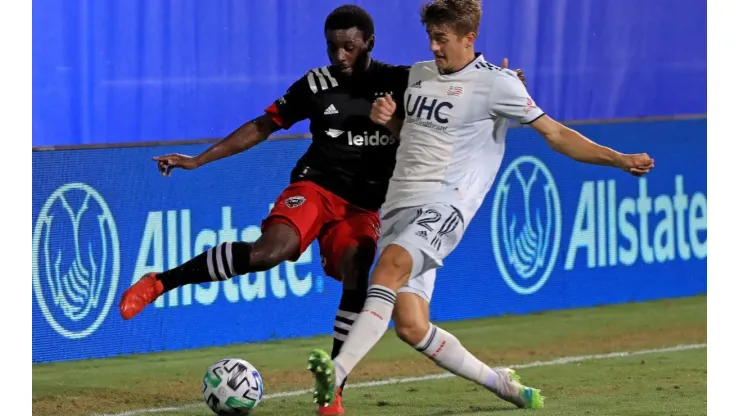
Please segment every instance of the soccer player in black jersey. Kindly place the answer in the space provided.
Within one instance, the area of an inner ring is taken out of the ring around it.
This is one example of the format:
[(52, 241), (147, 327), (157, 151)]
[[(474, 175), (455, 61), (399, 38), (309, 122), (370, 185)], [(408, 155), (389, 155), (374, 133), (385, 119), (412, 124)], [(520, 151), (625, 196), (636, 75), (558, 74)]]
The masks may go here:
[[(373, 20), (366, 11), (357, 6), (347, 5), (335, 9), (325, 20), (325, 33), (331, 65), (311, 70), (290, 86), (286, 93), (266, 109), (264, 114), (248, 122), (198, 156), (172, 154), (155, 158), (162, 173), (169, 176), (175, 167), (189, 170), (244, 151), (264, 141), (274, 132), (288, 128), (298, 121), (309, 119), (312, 143), (293, 169), (289, 185), (277, 199), (272, 210), (262, 224), (262, 235), (254, 243), (240, 242), (222, 243), (174, 269), (146, 275), (124, 293), (120, 303), (120, 313), (126, 319), (131, 319), (165, 292), (182, 285), (222, 280), (252, 272), (268, 270), (287, 260), (296, 260), (317, 237), (326, 274), (343, 283), (343, 291), (335, 321), (333, 354), (337, 354), (356, 316), (363, 306), (367, 289), (369, 271), (374, 260), (379, 228), (378, 210), (383, 201), (394, 166), (398, 140), (387, 129), (372, 122), (369, 117), (374, 98), (388, 94), (401, 98), (407, 86), (408, 67), (390, 65), (370, 58), (375, 41)], [(344, 414), (339, 393), (333, 405), (319, 409), (320, 414), (329, 415)]]
[[(123, 319), (131, 319), (165, 292), (183, 285), (225, 280), (238, 275), (268, 270), (287, 260), (296, 261), (313, 240), (318, 239), (325, 273), (343, 284), (343, 291), (335, 321), (332, 358), (337, 355), (357, 315), (363, 307), (368, 286), (368, 277), (375, 255), (380, 223), (378, 211), (383, 201), (394, 166), (398, 140), (389, 130), (371, 121), (369, 116), (373, 101), (378, 97), (390, 95), (401, 100), (407, 86), (409, 67), (386, 64), (369, 57), (375, 42), (373, 21), (369, 14), (359, 6), (345, 5), (334, 10), (325, 20), (325, 36), (331, 65), (311, 70), (289, 87), (286, 93), (266, 109), (264, 114), (248, 122), (198, 156), (172, 154), (154, 158), (163, 175), (169, 176), (174, 168), (190, 170), (211, 162), (242, 152), (264, 141), (273, 133), (309, 118), (312, 143), (291, 172), (290, 184), (276, 200), (274, 207), (262, 224), (262, 235), (254, 242), (225, 242), (168, 271), (147, 274), (123, 294), (119, 307)], [(319, 415), (343, 415), (341, 388), (331, 406), (319, 408)]]

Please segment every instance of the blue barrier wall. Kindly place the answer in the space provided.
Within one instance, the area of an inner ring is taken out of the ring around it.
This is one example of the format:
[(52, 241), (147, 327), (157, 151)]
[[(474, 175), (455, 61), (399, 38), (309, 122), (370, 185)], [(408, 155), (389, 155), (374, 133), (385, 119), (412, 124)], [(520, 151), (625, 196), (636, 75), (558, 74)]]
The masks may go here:
[[(128, 142), (221, 137), (263, 110), (308, 69), (326, 64), (323, 24), (325, 16), (343, 0), (304, 1), (186, 0), (33, 0), (33, 145)], [(533, 98), (551, 115), (566, 120), (706, 113), (706, 0), (484, 0), (484, 15), (478, 47), (493, 63), (508, 55), (513, 66), (526, 68)], [(425, 33), (417, 18), (421, 0), (349, 0), (368, 9), (375, 18), (378, 35), (376, 58), (405, 65), (430, 58)], [(306, 122), (292, 127), (292, 133), (308, 132)]]
[[(190, 286), (171, 292), (132, 321), (123, 321), (116, 308), (122, 291), (144, 273), (172, 267), (223, 241), (253, 241), (260, 235), (259, 224), (287, 182), (290, 169), (308, 145), (308, 140), (268, 141), (246, 153), (190, 172), (177, 171), (170, 179), (159, 176), (151, 156), (172, 152), (197, 153), (204, 147), (195, 145), (142, 148), (33, 152), (33, 362), (45, 362), (198, 347), (331, 333), (341, 286), (324, 276), (316, 243), (295, 263), (285, 263), (270, 271), (238, 277), (228, 282)], [(706, 293), (706, 120), (582, 126), (577, 129), (596, 140), (625, 152), (647, 151), (656, 159), (657, 169), (641, 180), (615, 169), (578, 164), (554, 152), (530, 129), (513, 129), (509, 135), (507, 154), (496, 182), (460, 245), (439, 272), (431, 319), (439, 321), (597, 305)], [(523, 227), (531, 227), (537, 249), (526, 253), (511, 248), (527, 236)], [(534, 184), (525, 197), (521, 180)]]

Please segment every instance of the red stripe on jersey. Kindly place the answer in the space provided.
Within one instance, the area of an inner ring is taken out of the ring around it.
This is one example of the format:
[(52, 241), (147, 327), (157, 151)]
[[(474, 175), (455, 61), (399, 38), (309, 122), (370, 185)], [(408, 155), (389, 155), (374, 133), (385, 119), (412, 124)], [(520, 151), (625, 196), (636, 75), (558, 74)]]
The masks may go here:
[(283, 115), (280, 115), (276, 104), (274, 103), (264, 110), (266, 114), (267, 114), (271, 117), (272, 121), (276, 123), (278, 126), (282, 128), (284, 124), (284, 120), (282, 116)]

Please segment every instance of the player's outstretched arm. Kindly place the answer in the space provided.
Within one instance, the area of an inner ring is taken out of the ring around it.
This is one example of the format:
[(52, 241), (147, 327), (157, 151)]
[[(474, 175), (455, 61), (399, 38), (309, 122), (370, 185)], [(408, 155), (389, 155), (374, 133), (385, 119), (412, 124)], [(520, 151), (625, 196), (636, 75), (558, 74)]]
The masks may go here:
[(225, 138), (215, 144), (198, 156), (196, 158), (199, 166), (245, 151), (258, 144), (266, 140), (269, 136), (280, 128), (267, 113), (241, 126)]
[(544, 137), (552, 149), (577, 161), (591, 164), (617, 167), (636, 176), (641, 176), (648, 173), (654, 166), (654, 160), (645, 153), (637, 154), (623, 154), (589, 140), (588, 138), (545, 115), (543, 115), (531, 122), (530, 126)]
[(194, 157), (181, 154), (171, 154), (152, 158), (158, 162), (158, 168), (161, 174), (165, 176), (170, 176), (173, 168), (181, 168), (187, 170), (191, 170), (206, 164), (244, 151), (260, 143), (268, 138), (270, 134), (276, 131), (280, 128), (273, 120), (269, 114), (265, 114), (257, 118), (246, 123), (199, 155)]
[(307, 77), (313, 71), (309, 71), (302, 77), (291, 85), (283, 96), (274, 102), (266, 109), (264, 114), (246, 123), (199, 155), (195, 157), (176, 154), (167, 155), (153, 158), (158, 162), (158, 168), (163, 175), (169, 176), (173, 168), (194, 169), (205, 164), (242, 152), (266, 140), (271, 134), (280, 129), (287, 129), (295, 123), (309, 117), (310, 98), (315, 94)]

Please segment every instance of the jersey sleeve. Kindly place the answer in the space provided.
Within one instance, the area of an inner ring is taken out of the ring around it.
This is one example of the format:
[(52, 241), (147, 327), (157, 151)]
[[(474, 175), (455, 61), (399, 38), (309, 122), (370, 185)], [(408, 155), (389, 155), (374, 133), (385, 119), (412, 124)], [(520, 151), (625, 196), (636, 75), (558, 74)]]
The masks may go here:
[(532, 99), (524, 86), (515, 73), (507, 71), (502, 71), (495, 81), (492, 87), (490, 99), (490, 107), (491, 115), (505, 118), (513, 120), (522, 124), (529, 124), (545, 114), (535, 103)]
[(265, 111), (277, 125), (283, 129), (288, 129), (294, 124), (305, 119), (309, 118), (310, 101), (312, 95), (308, 83), (307, 77), (305, 75), (290, 86), (284, 95), (271, 104)]
[(397, 66), (394, 76), (394, 85), (393, 94), (396, 105), (395, 115), (398, 119), (403, 120), (405, 119), (405, 106), (404, 102), (405, 92), (408, 86), (411, 67), (409, 66)]

